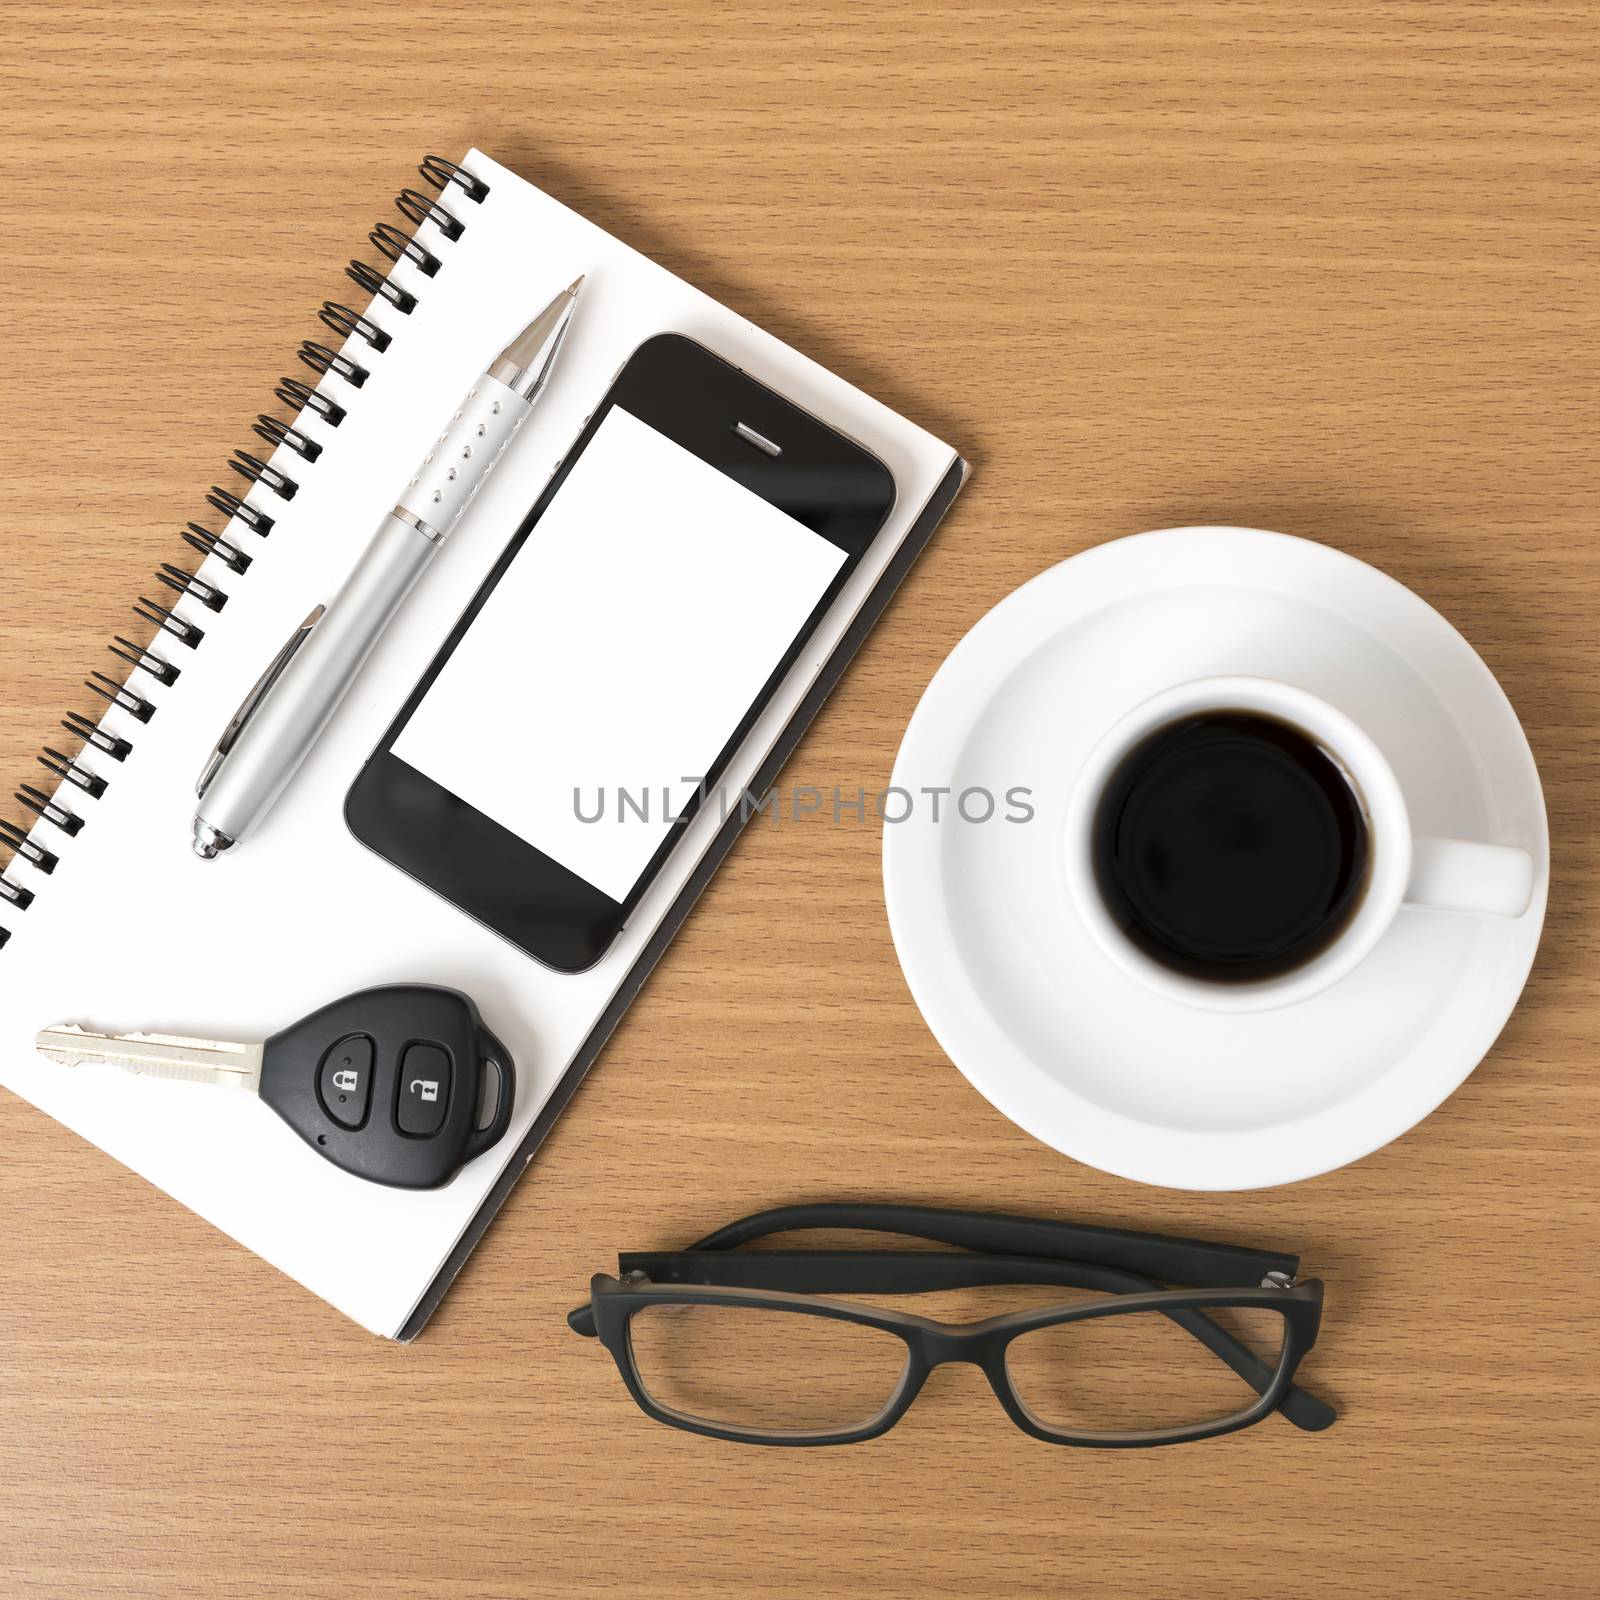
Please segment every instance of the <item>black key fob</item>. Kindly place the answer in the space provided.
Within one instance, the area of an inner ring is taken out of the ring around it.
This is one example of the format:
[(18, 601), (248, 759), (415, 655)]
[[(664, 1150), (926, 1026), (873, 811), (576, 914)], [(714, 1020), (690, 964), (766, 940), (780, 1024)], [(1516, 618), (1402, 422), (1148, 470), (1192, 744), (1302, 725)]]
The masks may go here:
[(314, 1149), (339, 1168), (370, 1181), (401, 1188), (428, 1189), (447, 1185), (464, 1164), (496, 1144), (509, 1128), (515, 1093), (515, 1067), (505, 1047), (487, 1030), (472, 999), (454, 990), (425, 985), (398, 985), (368, 989), (329, 1004), (264, 1042), (259, 1095)]

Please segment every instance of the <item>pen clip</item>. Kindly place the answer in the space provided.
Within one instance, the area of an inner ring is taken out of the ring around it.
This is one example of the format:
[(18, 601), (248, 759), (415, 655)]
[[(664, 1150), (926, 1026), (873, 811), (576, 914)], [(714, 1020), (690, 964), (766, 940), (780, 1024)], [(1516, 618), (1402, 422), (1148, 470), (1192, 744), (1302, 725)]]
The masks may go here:
[(319, 603), (294, 631), (245, 697), (225, 727), (205, 763), (196, 785), (196, 796), (203, 798), (238, 738), (287, 666), (325, 612), (325, 606)]

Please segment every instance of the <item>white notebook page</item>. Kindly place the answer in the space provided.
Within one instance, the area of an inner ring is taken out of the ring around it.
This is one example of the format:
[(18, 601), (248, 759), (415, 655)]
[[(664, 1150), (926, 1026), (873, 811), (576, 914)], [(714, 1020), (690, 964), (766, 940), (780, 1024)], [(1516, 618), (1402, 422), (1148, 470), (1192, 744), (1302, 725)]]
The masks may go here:
[[(256, 487), (248, 498), (278, 519), (265, 541), (235, 524), (228, 534), (255, 558), (242, 577), (211, 560), (200, 571), (231, 596), (220, 616), (185, 601), (177, 609), (207, 631), (196, 651), (163, 636), (153, 646), (183, 670), (171, 690), (135, 673), (132, 685), (160, 707), (148, 726), (110, 710), (105, 725), (135, 744), (124, 765), (90, 754), (82, 760), (111, 781), (99, 801), (64, 787), (60, 798), (87, 821), (74, 840), (41, 822), (34, 834), (61, 859), (49, 878), (16, 861), (6, 875), (38, 893), (28, 911), (0, 910), (13, 939), (0, 953), (0, 1080), (374, 1332), (393, 1337), (407, 1318), (716, 830), (719, 806), (706, 805), (616, 946), (594, 970), (572, 977), (544, 969), (365, 850), (347, 833), (340, 810), (348, 785), (628, 354), (648, 336), (671, 329), (697, 339), (859, 441), (888, 464), (899, 490), (894, 515), (734, 761), (724, 785), (735, 792), (749, 777), (955, 457), (954, 451), (474, 151), (462, 163), (491, 186), (480, 204), (448, 188), (441, 201), (467, 225), (453, 243), (427, 223), (417, 235), (444, 263), (432, 280), (404, 263), (391, 276), (419, 298), (410, 317), (375, 299), (366, 314), (395, 336), (382, 354), (353, 339), (345, 350), (373, 374), (360, 390), (329, 376), (321, 384), (349, 413), (336, 429), (307, 413), (297, 425), (327, 447), (314, 465), (283, 449), (272, 460), (301, 485), (290, 503)], [(112, 1030), (151, 1028), (222, 1038), (262, 1038), (348, 990), (410, 980), (466, 990), (518, 1062), (517, 1110), (508, 1136), (443, 1190), (412, 1194), (362, 1182), (325, 1163), (253, 1095), (143, 1078), (102, 1067), (62, 1068), (39, 1059), (31, 1043), (39, 1026), (66, 1020)], [(204, 864), (187, 847), (196, 775), (221, 726), (297, 622), (335, 590), (456, 403), (504, 342), (579, 272), (588, 275), (558, 370), (535, 412), (378, 647), (331, 727), (257, 834), (224, 859)], [(486, 766), (515, 755), (510, 741), (481, 755)], [(196, 462), (197, 486), (219, 464)]]

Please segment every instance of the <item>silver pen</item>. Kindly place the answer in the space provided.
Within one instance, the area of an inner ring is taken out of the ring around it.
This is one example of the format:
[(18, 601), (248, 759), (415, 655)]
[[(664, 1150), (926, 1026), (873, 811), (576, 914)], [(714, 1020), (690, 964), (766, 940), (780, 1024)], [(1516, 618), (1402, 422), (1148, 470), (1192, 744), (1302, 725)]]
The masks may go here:
[(197, 855), (209, 860), (238, 843), (272, 806), (333, 715), (370, 652), (431, 558), (456, 524), (526, 418), (547, 381), (574, 310), (582, 276), (560, 294), (500, 354), (480, 377), (331, 602), (316, 608), (296, 630), (230, 720), (200, 775), (192, 844)]

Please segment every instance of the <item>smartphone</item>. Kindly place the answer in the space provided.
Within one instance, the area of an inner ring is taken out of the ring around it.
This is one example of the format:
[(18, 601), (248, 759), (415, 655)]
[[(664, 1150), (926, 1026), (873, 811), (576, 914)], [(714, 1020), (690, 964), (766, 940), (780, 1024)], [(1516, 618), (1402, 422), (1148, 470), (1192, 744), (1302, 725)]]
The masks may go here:
[(871, 453), (690, 338), (668, 333), (647, 340), (626, 363), (354, 783), (344, 805), (348, 827), (368, 847), (543, 963), (567, 973), (593, 966), (613, 943), (728, 762), (890, 514), (896, 491), (890, 471)]

